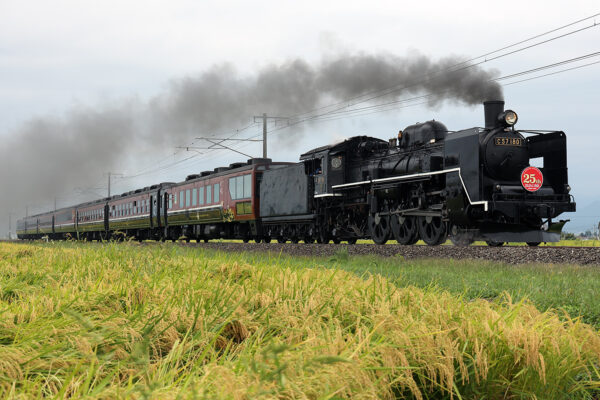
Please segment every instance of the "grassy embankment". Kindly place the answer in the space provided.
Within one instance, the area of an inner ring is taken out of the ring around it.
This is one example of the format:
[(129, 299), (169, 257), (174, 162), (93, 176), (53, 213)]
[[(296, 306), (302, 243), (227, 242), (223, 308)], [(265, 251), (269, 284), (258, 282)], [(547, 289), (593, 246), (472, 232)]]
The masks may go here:
[[(224, 254), (166, 245), (156, 246), (63, 244), (33, 245), (0, 244), (0, 397), (68, 396), (182, 398), (435, 398), (591, 398), (599, 394), (600, 335), (596, 329), (558, 312), (541, 312), (528, 302), (514, 302), (508, 295), (497, 297), (504, 285), (518, 297), (529, 293), (535, 283), (519, 287), (518, 280), (530, 280), (537, 276), (551, 298), (557, 281), (566, 288), (588, 281), (589, 291), (598, 280), (593, 269), (555, 266), (554, 275), (545, 275), (542, 267), (514, 267), (474, 262), (385, 260), (372, 258), (349, 259), (342, 252), (330, 260), (249, 254)], [(470, 282), (485, 284), (482, 280), (496, 280), (494, 290), (469, 291)], [(458, 296), (430, 284), (436, 273), (451, 291), (464, 292)], [(362, 274), (366, 269), (383, 273), (391, 278)], [(429, 277), (419, 270), (432, 269)], [(483, 273), (467, 278), (479, 268)], [(425, 287), (405, 286), (410, 283)]]

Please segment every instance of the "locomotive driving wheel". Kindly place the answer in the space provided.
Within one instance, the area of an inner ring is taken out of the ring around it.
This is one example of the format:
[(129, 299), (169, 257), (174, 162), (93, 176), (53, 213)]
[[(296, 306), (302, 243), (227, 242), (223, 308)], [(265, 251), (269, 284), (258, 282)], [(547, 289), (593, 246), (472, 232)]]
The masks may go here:
[(418, 233), (417, 224), (415, 218), (410, 216), (406, 217), (397, 215), (392, 215), (390, 218), (391, 231), (395, 239), (399, 244), (404, 245), (412, 245), (418, 241)]
[(424, 216), (419, 216), (417, 219), (418, 230), (421, 238), (425, 243), (432, 246), (441, 244), (445, 242), (447, 238), (448, 234), (445, 222), (440, 217)]
[(378, 214), (368, 216), (368, 223), (369, 233), (372, 239), (376, 244), (381, 245), (385, 244), (389, 237), (391, 232), (390, 225), (390, 220), (389, 216), (381, 216)]

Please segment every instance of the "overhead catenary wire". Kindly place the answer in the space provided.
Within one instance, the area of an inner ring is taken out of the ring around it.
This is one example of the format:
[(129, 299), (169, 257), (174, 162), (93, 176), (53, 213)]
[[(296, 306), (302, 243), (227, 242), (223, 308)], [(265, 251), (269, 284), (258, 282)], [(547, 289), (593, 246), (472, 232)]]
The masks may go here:
[[(522, 48), (487, 59), (486, 57), (530, 41), (547, 35), (596, 17), (600, 15), (600, 12), (587, 17), (545, 32), (511, 44), (452, 65), (442, 70), (420, 76), (420, 78), (426, 78), (432, 75), (438, 75), (445, 72), (457, 72), (463, 69), (470, 68), (494, 60), (550, 42), (598, 26), (595, 20), (592, 25), (587, 26)], [(397, 88), (405, 83), (400, 83), (388, 88), (379, 90), (375, 90), (347, 99), (303, 113), (297, 115), (289, 118), (299, 117), (331, 107), (346, 104), (372, 94), (384, 92), (374, 97), (361, 100), (360, 102), (365, 102), (389, 94), (390, 89), (392, 92), (406, 89), (411, 86)], [(469, 64), (480, 59), (485, 58), (484, 60), (476, 63)], [(460, 66), (464, 66), (458, 69), (453, 69)]]
[[(416, 96), (409, 98), (400, 99), (374, 105), (362, 107), (358, 109), (353, 109), (341, 111), (337, 113), (328, 113), (324, 114), (318, 118), (314, 118), (298, 121), (290, 125), (295, 125), (307, 122), (319, 122), (340, 120), (352, 116), (362, 116), (387, 111), (395, 110), (427, 104), (430, 102), (426, 101), (398, 106), (396, 104), (404, 103), (408, 103), (416, 100), (429, 98), (434, 95), (427, 94), (426, 95)], [(582, 60), (590, 57), (590, 55), (584, 56), (551, 64), (510, 75), (512, 77), (521, 76), (568, 63)], [(574, 67), (513, 82), (503, 84), (503, 86), (507, 86), (522, 82), (538, 79), (547, 76), (554, 75), (593, 65), (600, 63), (600, 61), (590, 63)], [(280, 133), (278, 131), (289, 128), (291, 126), (285, 126), (268, 131), (271, 135), (276, 135)], [(509, 76), (494, 79), (498, 80), (509, 77)], [(591, 54), (598, 56), (600, 52)]]
[[(398, 99), (393, 101), (357, 108), (350, 108), (362, 103), (368, 102), (376, 99), (410, 87), (420, 83), (417, 81), (403, 87), (401, 83), (385, 89), (364, 93), (358, 96), (325, 106), (290, 117), (292, 120), (287, 125), (269, 130), (269, 134), (276, 134), (280, 131), (305, 122), (331, 121), (352, 116), (366, 115), (379, 112), (420, 105), (429, 103), (427, 101), (418, 103), (406, 104), (400, 108), (396, 104), (409, 103), (419, 99), (431, 98), (431, 95), (416, 96), (408, 99)], [(598, 25), (595, 21), (590, 25), (555, 36), (539, 42), (488, 58), (489, 56), (542, 37), (599, 16), (600, 12), (572, 22), (514, 43), (455, 64), (443, 70), (421, 76), (420, 78), (426, 78), (444, 73), (450, 73), (455, 72), (533, 48), (537, 46), (593, 28)], [(172, 162), (164, 166), (154, 166), (148, 169), (139, 171), (126, 177), (126, 179), (135, 178), (152, 173), (157, 173), (171, 169), (185, 162), (198, 158), (200, 154)], [(506, 86), (583, 67), (597, 63), (591, 63), (583, 66), (571, 68), (553, 73), (514, 82), (503, 84)], [(343, 107), (315, 115), (308, 115), (314, 112), (344, 104)], [(541, 69), (518, 72), (519, 76), (535, 72)], [(249, 127), (236, 130), (230, 138), (238, 134)], [(202, 162), (212, 159), (209, 155), (204, 155)], [(249, 144), (241, 144), (235, 148), (246, 148)], [(207, 153), (219, 154), (222, 150), (214, 150)], [(537, 68), (549, 69), (553, 66), (545, 66)], [(471, 63), (482, 58), (485, 59), (475, 63)], [(250, 138), (260, 137), (258, 134)], [(562, 65), (566, 62), (556, 63)], [(500, 79), (508, 79), (508, 76)]]
[[(600, 12), (586, 17), (533, 36), (510, 44), (500, 48), (480, 55), (455, 64), (447, 68), (450, 69), (465, 64), (466, 64), (499, 52), (536, 39), (561, 30), (566, 28), (594, 18), (600, 16)], [(381, 90), (374, 90), (339, 102), (324, 106), (319, 107), (309, 111), (296, 115), (297, 118), (305, 115), (331, 107), (347, 103), (353, 100), (361, 98), (365, 96), (379, 92)], [(585, 29), (593, 28), (596, 24), (594, 20), (594, 24)], [(576, 34), (581, 30), (577, 30)]]

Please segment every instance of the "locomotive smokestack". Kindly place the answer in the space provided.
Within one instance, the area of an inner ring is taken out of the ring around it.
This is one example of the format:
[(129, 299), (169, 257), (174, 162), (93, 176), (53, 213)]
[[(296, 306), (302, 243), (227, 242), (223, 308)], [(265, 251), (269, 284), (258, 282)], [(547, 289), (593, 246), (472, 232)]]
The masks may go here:
[(485, 126), (486, 129), (493, 129), (499, 126), (498, 118), (499, 114), (504, 111), (504, 106), (505, 102), (501, 100), (490, 100), (484, 102)]

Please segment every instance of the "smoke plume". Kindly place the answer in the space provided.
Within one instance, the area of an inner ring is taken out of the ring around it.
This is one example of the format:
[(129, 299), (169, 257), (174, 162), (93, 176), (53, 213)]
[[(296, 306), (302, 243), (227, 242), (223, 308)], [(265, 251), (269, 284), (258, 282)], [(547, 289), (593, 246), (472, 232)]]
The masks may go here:
[[(238, 128), (247, 123), (252, 116), (264, 112), (274, 115), (289, 116), (306, 112), (328, 103), (388, 89), (377, 101), (393, 99), (409, 95), (426, 94), (430, 106), (446, 101), (478, 106), (484, 99), (502, 99), (502, 89), (493, 79), (497, 72), (484, 70), (479, 67), (454, 67), (461, 61), (457, 56), (434, 60), (419, 54), (411, 54), (403, 57), (389, 54), (359, 54), (340, 54), (313, 65), (299, 58), (279, 65), (269, 65), (251, 75), (240, 75), (231, 64), (217, 65), (197, 75), (173, 80), (164, 92), (147, 101), (131, 99), (103, 106), (74, 108), (61, 117), (36, 118), (28, 122), (6, 139), (0, 153), (0, 182), (4, 183), (0, 203), (0, 211), (19, 210), (22, 215), (26, 204), (41, 204), (59, 195), (62, 204), (73, 204), (69, 197), (74, 188), (94, 186), (103, 180), (102, 172), (117, 170), (143, 154), (146, 161), (151, 154), (164, 154), (164, 149), (188, 142), (197, 135)], [(0, 236), (7, 231), (0, 223)]]

